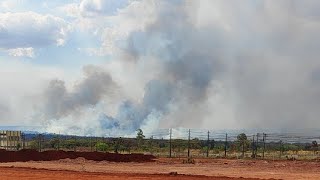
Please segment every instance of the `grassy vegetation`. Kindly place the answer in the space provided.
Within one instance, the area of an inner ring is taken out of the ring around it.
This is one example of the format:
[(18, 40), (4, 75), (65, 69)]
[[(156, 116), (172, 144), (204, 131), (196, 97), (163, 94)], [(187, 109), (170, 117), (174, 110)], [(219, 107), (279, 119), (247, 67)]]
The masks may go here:
[[(226, 144), (224, 141), (204, 140), (200, 140), (196, 138), (190, 140), (190, 145), (186, 139), (171, 139), (171, 151), (172, 157), (176, 157), (180, 158), (187, 157), (188, 147), (190, 148), (190, 156), (195, 157), (202, 157), (217, 158), (225, 158), (225, 147), (227, 154), (227, 158), (254, 158), (263, 159), (263, 155), (265, 159), (277, 159), (304, 160), (315, 159), (319, 157), (317, 142), (303, 143), (267, 142), (264, 144), (260, 143), (256, 144), (250, 142), (247, 138), (245, 134), (240, 134), (235, 141), (228, 141)], [(142, 131), (138, 131), (136, 138), (109, 138), (87, 137), (77, 137), (55, 136), (46, 139), (37, 137), (35, 137), (28, 142), (26, 148), (46, 150), (56, 149), (54, 150), (91, 151), (125, 153), (147, 153), (162, 157), (169, 157), (170, 141), (166, 139), (161, 139), (145, 138)]]

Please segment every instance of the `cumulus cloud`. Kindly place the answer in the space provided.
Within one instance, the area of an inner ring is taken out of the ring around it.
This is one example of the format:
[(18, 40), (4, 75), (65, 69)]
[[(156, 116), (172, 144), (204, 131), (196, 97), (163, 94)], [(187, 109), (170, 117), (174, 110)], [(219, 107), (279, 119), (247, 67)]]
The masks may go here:
[(78, 3), (70, 3), (72, 4), (67, 4), (60, 7), (57, 9), (59, 10), (63, 13), (66, 13), (67, 16), (72, 17), (76, 17), (80, 16), (80, 8)]
[(34, 49), (31, 47), (27, 48), (20, 48), (10, 49), (9, 48), (8, 53), (10, 56), (19, 57), (26, 57), (33, 58), (35, 56)]
[(11, 1), (7, 0), (4, 0), (0, 2), (0, 11), (3, 10), (7, 11), (13, 8), (14, 8), (14, 6), (18, 3), (16, 1), (12, 0)]
[(83, 16), (89, 17), (103, 15), (111, 15), (116, 13), (118, 9), (120, 9), (126, 6), (128, 2), (128, 0), (106, 0), (108, 1), (102, 0), (82, 0), (79, 7), (80, 13)]
[(148, 24), (152, 23), (156, 18), (156, 11), (157, 3), (154, 1), (129, 1), (131, 0), (119, 1), (82, 0), (80, 4), (69, 4), (62, 7), (63, 11), (76, 19), (72, 23), (73, 27), (83, 32), (89, 33), (99, 38), (101, 43), (99, 47), (92, 47), (80, 48), (85, 52), (91, 56), (94, 55), (99, 56), (116, 55), (120, 52), (119, 46), (125, 42), (129, 34), (134, 31), (143, 29)]
[(79, 48), (77, 49), (81, 52), (83, 52), (90, 56), (102, 56), (102, 57), (107, 55), (108, 53), (104, 49), (100, 48)]
[(0, 13), (0, 39), (1, 37), (0, 46), (2, 48), (8, 49), (23, 48), (35, 48), (44, 47), (52, 45), (60, 46), (64, 44), (67, 38), (67, 35), (70, 29), (68, 23), (64, 20), (58, 17), (50, 15), (43, 15), (32, 12), (11, 13), (9, 12), (7, 13)]

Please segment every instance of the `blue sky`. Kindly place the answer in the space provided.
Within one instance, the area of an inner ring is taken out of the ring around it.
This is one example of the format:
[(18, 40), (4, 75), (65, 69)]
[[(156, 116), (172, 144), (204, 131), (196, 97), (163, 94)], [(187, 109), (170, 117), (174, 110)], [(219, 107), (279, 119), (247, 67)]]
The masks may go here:
[[(82, 1), (78, 0), (62, 1), (49, 1), (23, 0), (11, 0), (9, 1), (1, 1), (0, 6), (0, 13), (6, 14), (10, 13), (7, 18), (19, 18), (21, 25), (12, 24), (12, 27), (7, 29), (13, 34), (11, 38), (4, 41), (0, 53), (2, 61), (7, 61), (8, 59), (26, 61), (29, 63), (46, 66), (56, 66), (68, 70), (68, 68), (78, 69), (87, 64), (96, 64), (110, 59), (110, 54), (105, 54), (102, 56), (86, 52), (85, 49), (90, 48), (100, 48), (102, 41), (99, 34), (94, 34), (95, 28), (89, 30), (84, 27), (80, 31), (75, 22), (80, 18), (85, 18), (89, 21), (100, 16), (111, 16), (115, 14), (117, 10), (124, 7), (128, 2), (123, 0), (105, 1)], [(35, 26), (37, 18), (43, 18), (48, 15), (52, 18), (52, 22), (47, 22), (43, 21), (42, 29), (38, 29), (40, 34), (30, 34), (35, 30), (30, 27)], [(23, 22), (29, 12), (35, 15), (34, 22)], [(9, 49), (18, 51), (17, 48), (33, 48), (25, 51), (21, 49), (22, 53), (8, 53)], [(52, 39), (44, 39), (50, 36), (54, 36), (60, 31), (64, 31), (65, 35), (56, 35), (61, 37), (52, 37)], [(69, 7), (70, 6), (74, 7), (76, 15), (72, 16)], [(56, 42), (60, 38), (64, 41), (61, 45)], [(18, 39), (20, 35), (20, 40), (12, 40), (15, 35)], [(3, 26), (11, 26), (8, 23)], [(16, 33), (12, 31), (22, 31)], [(59, 18), (57, 21), (55, 18)]]

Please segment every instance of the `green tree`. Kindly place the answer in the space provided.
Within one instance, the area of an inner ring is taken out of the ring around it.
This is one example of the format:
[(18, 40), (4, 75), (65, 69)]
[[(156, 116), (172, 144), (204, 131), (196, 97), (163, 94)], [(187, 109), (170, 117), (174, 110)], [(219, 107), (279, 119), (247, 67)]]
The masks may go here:
[(75, 149), (76, 147), (76, 140), (74, 139), (66, 139), (68, 140), (64, 140), (63, 143), (63, 147), (67, 148), (68, 149)]
[(33, 149), (38, 150), (39, 148), (39, 144), (37, 140), (35, 139), (31, 139), (33, 140), (29, 141), (29, 143), (28, 143), (30, 148)]
[(245, 133), (242, 133), (238, 135), (237, 138), (237, 142), (240, 148), (241, 146), (242, 148), (242, 157), (244, 157), (245, 150), (249, 143), (249, 142)]
[(59, 149), (59, 145), (60, 141), (58, 137), (53, 137), (55, 138), (50, 139), (49, 144), (50, 144), (50, 148)]
[(126, 151), (130, 153), (131, 153), (132, 146), (134, 145), (134, 139), (133, 139), (129, 138), (131, 139), (126, 139), (123, 141), (123, 145), (124, 151)]
[(101, 151), (106, 152), (108, 149), (108, 145), (106, 143), (102, 142), (98, 142), (96, 145), (98, 151)]
[(143, 140), (145, 137), (143, 133), (142, 129), (137, 129), (137, 134), (136, 138), (138, 143), (138, 150), (143, 144)]
[(312, 142), (311, 146), (314, 152), (314, 155), (318, 149), (318, 145), (317, 141), (312, 141)]
[(119, 153), (121, 151), (125, 152), (123, 151), (125, 151), (127, 147), (125, 143), (126, 142), (125, 139), (124, 139), (120, 137), (118, 138), (114, 138), (112, 141), (112, 147), (111, 147), (114, 151), (115, 153)]
[(201, 143), (199, 139), (200, 138), (195, 138), (191, 140), (190, 144), (190, 148), (193, 149), (201, 149)]
[(144, 139), (145, 137), (143, 133), (142, 129), (137, 129), (136, 132), (137, 130), (137, 134), (136, 138), (139, 139)]
[(21, 147), (21, 144), (19, 142), (16, 147), (16, 151), (17, 149), (19, 151)]

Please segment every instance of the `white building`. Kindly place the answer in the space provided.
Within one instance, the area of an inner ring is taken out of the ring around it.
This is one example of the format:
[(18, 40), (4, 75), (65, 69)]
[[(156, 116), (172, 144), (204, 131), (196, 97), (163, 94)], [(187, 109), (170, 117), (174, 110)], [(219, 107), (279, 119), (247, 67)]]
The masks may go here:
[(13, 150), (17, 150), (19, 147), (21, 150), (22, 146), (22, 135), (21, 131), (13, 131), (1, 130), (0, 133), (0, 148), (2, 149)]

